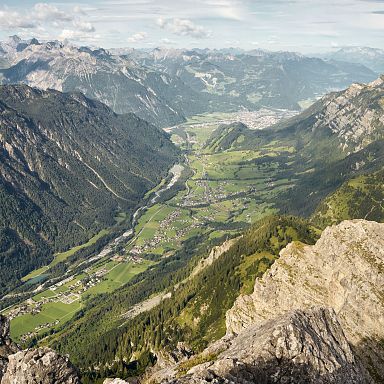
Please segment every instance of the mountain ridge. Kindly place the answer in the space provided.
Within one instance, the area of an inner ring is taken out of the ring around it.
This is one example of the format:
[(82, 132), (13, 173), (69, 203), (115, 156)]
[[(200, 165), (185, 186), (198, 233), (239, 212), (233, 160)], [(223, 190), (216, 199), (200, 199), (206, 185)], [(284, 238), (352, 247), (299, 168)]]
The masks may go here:
[(107, 50), (100, 48), (77, 47), (57, 41), (45, 42), (41, 43), (35, 39), (24, 41), (13, 36), (10, 41), (0, 44), (3, 51), (4, 68), (0, 70), (3, 83), (14, 83), (23, 82), (29, 85), (45, 89), (54, 88), (60, 91), (79, 91), (110, 106), (115, 112), (122, 113), (133, 112), (142, 118), (161, 127), (171, 126), (184, 122), (186, 117), (207, 112), (248, 110), (256, 110), (263, 107), (274, 107), (301, 110), (301, 103), (317, 98), (330, 90), (341, 89), (355, 81), (366, 82), (375, 79), (375, 73), (361, 65), (311, 58), (295, 53), (287, 52), (216, 50), (178, 50), (174, 49), (132, 50), (117, 49)]
[[(348, 340), (359, 357), (371, 373), (373, 378), (382, 380), (384, 376), (383, 365), (383, 347), (380, 343), (384, 336), (382, 332), (383, 309), (382, 300), (384, 249), (383, 224), (361, 220), (342, 221), (338, 226), (327, 227), (315, 245), (309, 246), (298, 243), (291, 243), (281, 252), (280, 257), (262, 279), (256, 279), (253, 295), (239, 297), (233, 307), (227, 314), (227, 332), (236, 334), (251, 324), (256, 324), (274, 316), (296, 308), (306, 308), (316, 305), (324, 305), (334, 308)], [(364, 313), (360, 312), (364, 307)], [(306, 271), (311, 271), (309, 275)]]

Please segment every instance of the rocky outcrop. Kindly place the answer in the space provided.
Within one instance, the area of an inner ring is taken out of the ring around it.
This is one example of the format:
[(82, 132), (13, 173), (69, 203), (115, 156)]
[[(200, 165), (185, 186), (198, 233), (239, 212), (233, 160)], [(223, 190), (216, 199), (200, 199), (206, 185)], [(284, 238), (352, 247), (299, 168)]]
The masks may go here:
[(354, 84), (344, 91), (334, 94), (330, 94), (323, 98), (324, 107), (315, 117), (315, 121), (312, 130), (328, 128), (339, 138), (341, 147), (347, 152), (354, 152), (363, 148), (373, 141), (383, 136), (384, 132), (383, 100), (384, 94), (384, 76), (366, 85), (360, 84)]
[(1, 315), (0, 316), (0, 383), (3, 376), (7, 369), (8, 363), (8, 356), (15, 353), (19, 350), (16, 344), (12, 342), (9, 336), (10, 326), (9, 319)]
[(0, 384), (51, 384), (55, 383), (68, 384), (79, 384), (80, 382), (77, 372), (73, 365), (70, 363), (68, 358), (60, 356), (56, 352), (49, 348), (37, 348), (39, 349), (21, 351), (15, 354), (9, 356), (9, 361), (7, 370)]
[(316, 308), (304, 311), (295, 311), (272, 320), (267, 321), (259, 325), (250, 326), (236, 337), (227, 337), (214, 344), (202, 354), (201, 359), (207, 361), (190, 369), (185, 376), (175, 379), (164, 380), (163, 383), (181, 384), (186, 383), (240, 383), (244, 384), (259, 383), (314, 383), (318, 384), (335, 383), (363, 384), (371, 382), (369, 376), (360, 363), (356, 360), (333, 310), (322, 308)]
[(377, 382), (384, 381), (384, 296), (384, 224), (360, 220), (344, 221), (339, 225), (327, 228), (314, 246), (309, 246), (298, 243), (291, 243), (280, 253), (280, 258), (264, 276), (256, 281), (253, 294), (239, 297), (234, 306), (227, 314), (227, 330), (229, 334), (237, 334), (251, 326), (259, 325), (269, 320), (293, 310), (309, 308), (313, 306), (326, 306), (334, 309), (347, 338), (357, 355), (363, 362)]
[(50, 348), (44, 348), (32, 349), (21, 351), (11, 340), (9, 336), (9, 320), (5, 317), (0, 315), (0, 384), (80, 384), (80, 380), (77, 371), (67, 358), (59, 355)]

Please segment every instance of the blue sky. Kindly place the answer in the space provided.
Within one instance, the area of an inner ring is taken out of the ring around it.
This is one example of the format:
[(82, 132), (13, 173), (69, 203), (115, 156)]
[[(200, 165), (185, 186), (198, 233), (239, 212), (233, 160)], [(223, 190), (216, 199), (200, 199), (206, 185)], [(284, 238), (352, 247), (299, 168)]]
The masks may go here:
[(107, 47), (149, 47), (164, 46), (179, 48), (204, 47), (214, 48), (237, 47), (246, 49), (263, 48), (273, 50), (283, 50), (298, 51), (306, 53), (328, 51), (343, 46), (367, 46), (384, 48), (384, 0), (271, 0), (267, 1), (255, 0), (94, 0), (66, 1), (2, 0), (0, 6), (0, 38), (15, 34), (25, 38), (54, 39), (69, 40), (73, 43)]

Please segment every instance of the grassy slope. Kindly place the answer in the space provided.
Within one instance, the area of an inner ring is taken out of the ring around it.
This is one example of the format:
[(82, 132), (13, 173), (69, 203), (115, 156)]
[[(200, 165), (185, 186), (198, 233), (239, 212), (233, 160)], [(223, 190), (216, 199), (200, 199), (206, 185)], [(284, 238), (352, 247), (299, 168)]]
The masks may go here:
[[(19, 341), (21, 336), (29, 332), (34, 332), (36, 327), (49, 323), (53, 323), (58, 320), (57, 325), (48, 328), (55, 329), (62, 326), (73, 317), (74, 314), (84, 307), (86, 300), (95, 295), (103, 294), (114, 291), (130, 281), (135, 276), (143, 272), (155, 263), (150, 261), (144, 260), (139, 264), (135, 264), (131, 262), (123, 262), (119, 263), (113, 262), (109, 263), (106, 267), (109, 271), (103, 278), (101, 282), (87, 290), (85, 294), (78, 295), (79, 288), (83, 287), (83, 283), (79, 286), (75, 285), (78, 281), (82, 281), (87, 275), (83, 273), (54, 291), (47, 290), (33, 297), (33, 302), (38, 303), (45, 299), (50, 299), (55, 301), (43, 304), (40, 311), (34, 314), (26, 314), (13, 319), (11, 325), (11, 332), (14, 340)], [(74, 295), (75, 302), (68, 304), (62, 302), (58, 295), (63, 293), (67, 296)], [(41, 334), (47, 331), (46, 328), (37, 333)]]
[(314, 222), (323, 227), (337, 223), (343, 220), (359, 218), (381, 222), (384, 221), (384, 170), (378, 172), (354, 178), (344, 183), (341, 187), (331, 194), (319, 205), (312, 218)]
[[(186, 341), (195, 351), (199, 351), (211, 341), (220, 338), (225, 333), (225, 313), (232, 305), (237, 296), (242, 293), (249, 293), (252, 289), (255, 278), (263, 274), (275, 260), (281, 248), (291, 241), (296, 240), (312, 243), (316, 237), (316, 232), (309, 227), (306, 221), (291, 217), (277, 217), (273, 216), (260, 221), (249, 230), (244, 235), (233, 247), (209, 267), (191, 280), (185, 282), (175, 290), (171, 299), (165, 300), (157, 307), (132, 319), (122, 323), (123, 319), (118, 320), (118, 314), (124, 312), (122, 302), (130, 297), (135, 290), (135, 285), (139, 286), (144, 283), (139, 280), (130, 286), (116, 292), (104, 307), (96, 307), (87, 314), (84, 319), (67, 329), (52, 340), (54, 346), (64, 353), (70, 353), (72, 359), (79, 365), (84, 367), (95, 361), (110, 362), (116, 358), (129, 361), (150, 350), (171, 349), (180, 341)], [(157, 285), (163, 275), (158, 272), (151, 275), (146, 275), (152, 285)], [(163, 261), (163, 263), (174, 263), (178, 256)], [(95, 327), (85, 326), (92, 317)], [(94, 340), (90, 351), (87, 340)], [(111, 370), (104, 374), (112, 374), (118, 372)], [(186, 264), (186, 277), (189, 268)], [(98, 317), (101, 310), (103, 315)], [(193, 253), (197, 256), (202, 253)]]
[(47, 266), (42, 267), (29, 273), (29, 274), (22, 278), (22, 281), (25, 282), (29, 281), (31, 279), (41, 275), (50, 268), (65, 260), (76, 253), (78, 251), (91, 246), (92, 245), (96, 244), (97, 241), (104, 236), (110, 232), (106, 228), (94, 236), (87, 242), (81, 245), (74, 247), (69, 250), (65, 252), (56, 254), (54, 260)]

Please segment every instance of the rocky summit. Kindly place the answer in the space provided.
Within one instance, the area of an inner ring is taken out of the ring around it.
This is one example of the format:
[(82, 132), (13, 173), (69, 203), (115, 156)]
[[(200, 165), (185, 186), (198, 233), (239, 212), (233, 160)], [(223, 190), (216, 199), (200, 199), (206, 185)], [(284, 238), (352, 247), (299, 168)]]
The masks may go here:
[(372, 382), (369, 375), (355, 357), (345, 337), (342, 329), (333, 310), (325, 308), (316, 308), (304, 311), (297, 310), (272, 320), (268, 320), (259, 325), (253, 325), (244, 330), (235, 338), (227, 337), (214, 344), (203, 353), (202, 358), (205, 362), (190, 369), (187, 374), (177, 379), (166, 380), (162, 383), (180, 384), (185, 383), (240, 383), (244, 384), (259, 383), (346, 383), (346, 377), (349, 384), (366, 383)]
[(240, 296), (233, 307), (227, 314), (226, 322), (228, 334), (237, 334), (251, 326), (257, 325), (298, 308), (303, 309), (315, 306), (326, 306), (334, 309), (347, 338), (355, 352), (369, 370), (373, 378), (380, 382), (384, 379), (384, 347), (382, 341), (384, 337), (384, 307), (383, 303), (384, 291), (384, 224), (359, 220), (343, 221), (337, 226), (328, 227), (314, 246), (309, 246), (296, 242), (291, 243), (281, 252), (280, 257), (271, 268), (261, 279), (257, 279), (252, 294)]
[(50, 348), (39, 348), (34, 350), (21, 351), (15, 354), (9, 356), (9, 361), (7, 370), (2, 379), (1, 384), (50, 384), (54, 383), (73, 384), (78, 384), (80, 381), (76, 370), (66, 357), (62, 357)]

